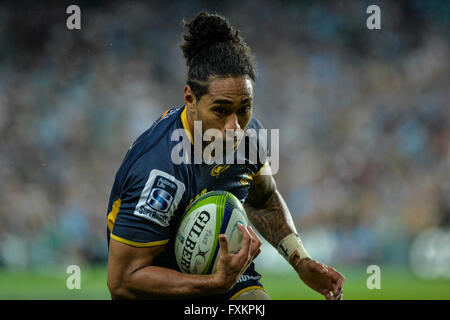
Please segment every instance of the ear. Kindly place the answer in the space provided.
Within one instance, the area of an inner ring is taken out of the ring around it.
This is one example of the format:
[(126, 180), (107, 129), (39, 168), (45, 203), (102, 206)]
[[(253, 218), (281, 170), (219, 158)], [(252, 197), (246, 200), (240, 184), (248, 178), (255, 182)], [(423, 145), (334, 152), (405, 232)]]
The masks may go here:
[(184, 89), (184, 101), (188, 112), (194, 113), (195, 112), (196, 98), (189, 85), (186, 85)]

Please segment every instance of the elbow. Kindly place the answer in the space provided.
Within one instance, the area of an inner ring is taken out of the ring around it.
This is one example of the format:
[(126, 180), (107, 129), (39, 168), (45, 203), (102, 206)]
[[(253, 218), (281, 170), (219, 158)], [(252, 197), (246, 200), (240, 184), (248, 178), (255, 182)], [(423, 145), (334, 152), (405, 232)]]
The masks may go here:
[(107, 285), (112, 299), (115, 300), (122, 300), (135, 299), (135, 296), (127, 285), (122, 281), (113, 281), (109, 279), (108, 280)]

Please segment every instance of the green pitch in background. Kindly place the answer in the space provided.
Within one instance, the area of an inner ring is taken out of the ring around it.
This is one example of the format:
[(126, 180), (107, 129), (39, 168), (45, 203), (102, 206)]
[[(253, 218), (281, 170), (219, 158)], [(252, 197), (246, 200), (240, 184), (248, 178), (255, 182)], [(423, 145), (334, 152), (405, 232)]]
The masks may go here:
[[(94, 268), (81, 266), (81, 288), (69, 290), (66, 286), (66, 281), (69, 276), (64, 269), (51, 271), (33, 272), (29, 271), (19, 272), (0, 270), (0, 299), (99, 299), (111, 299), (106, 285), (106, 268), (100, 267)], [(344, 299), (349, 300), (359, 299), (364, 300), (376, 300), (421, 299), (446, 300), (450, 299), (450, 280), (444, 279), (423, 280), (416, 277), (406, 268), (388, 267), (381, 267), (381, 289), (367, 289), (366, 283), (369, 276), (366, 272), (366, 266), (359, 267), (342, 267), (338, 268), (346, 278), (346, 282), (344, 286)], [(299, 300), (324, 299), (320, 295), (305, 286), (293, 271), (282, 274), (276, 274), (262, 271), (262, 282), (273, 300)]]

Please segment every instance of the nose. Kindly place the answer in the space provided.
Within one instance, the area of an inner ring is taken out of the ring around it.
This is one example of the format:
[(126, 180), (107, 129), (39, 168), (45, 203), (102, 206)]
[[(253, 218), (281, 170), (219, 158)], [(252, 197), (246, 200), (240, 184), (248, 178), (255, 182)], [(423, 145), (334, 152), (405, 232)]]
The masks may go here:
[(225, 124), (224, 130), (226, 133), (226, 130), (237, 130), (241, 128), (239, 124), (237, 115), (234, 113), (233, 113), (227, 117)]

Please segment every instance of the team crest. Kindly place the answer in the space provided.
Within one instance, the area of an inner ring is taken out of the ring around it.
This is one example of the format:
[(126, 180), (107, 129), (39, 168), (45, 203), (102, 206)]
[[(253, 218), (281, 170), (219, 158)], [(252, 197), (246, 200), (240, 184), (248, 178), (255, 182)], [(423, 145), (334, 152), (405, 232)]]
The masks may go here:
[(219, 165), (215, 165), (211, 172), (211, 176), (213, 176), (218, 177), (219, 175), (230, 167), (230, 165), (224, 165), (226, 166)]

